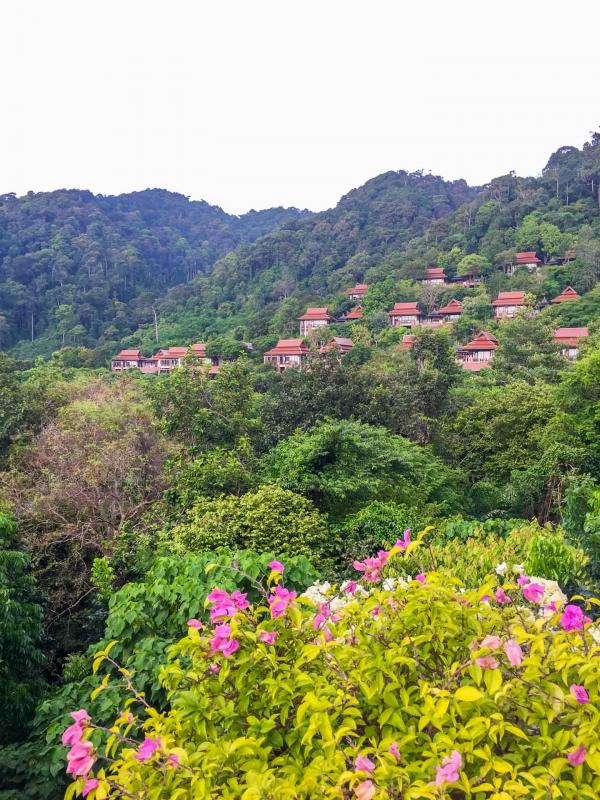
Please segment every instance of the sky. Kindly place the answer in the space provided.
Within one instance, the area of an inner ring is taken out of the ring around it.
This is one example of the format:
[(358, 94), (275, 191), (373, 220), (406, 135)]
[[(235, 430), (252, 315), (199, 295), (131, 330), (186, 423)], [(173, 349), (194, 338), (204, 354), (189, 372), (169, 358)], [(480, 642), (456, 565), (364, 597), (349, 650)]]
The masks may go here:
[(520, 175), (538, 175), (552, 151), (565, 144), (580, 146), (600, 123), (600, 56), (586, 32), (598, 30), (600, 5), (592, 0), (544, 0), (361, 0), (6, 0), (0, 4), (0, 104), (0, 193), (78, 188), (109, 195), (157, 186), (216, 204), (231, 213), (282, 205), (320, 210), (333, 206), (344, 193), (386, 170), (422, 170), (479, 185), (513, 169)]

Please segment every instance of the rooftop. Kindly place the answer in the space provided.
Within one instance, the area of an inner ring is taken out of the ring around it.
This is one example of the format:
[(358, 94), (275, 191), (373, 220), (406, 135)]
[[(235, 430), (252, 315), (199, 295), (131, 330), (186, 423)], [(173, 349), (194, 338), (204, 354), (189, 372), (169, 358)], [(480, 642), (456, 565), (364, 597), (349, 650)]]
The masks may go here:
[(431, 267), (426, 269), (424, 278), (425, 280), (430, 279), (445, 279), (447, 276), (443, 268), (435, 267)]
[(462, 304), (457, 299), (452, 299), (447, 305), (442, 307), (438, 309), (438, 314), (461, 314), (463, 310)]
[(516, 252), (516, 264), (529, 264), (533, 263), (537, 264), (541, 263), (535, 251), (525, 251), (521, 252)]
[(311, 307), (307, 309), (306, 313), (298, 318), (300, 320), (321, 320), (323, 319), (330, 320), (331, 318), (326, 307), (314, 308)]
[(555, 304), (580, 299), (580, 295), (570, 286), (565, 289), (557, 296), (550, 301)]
[(393, 309), (387, 313), (393, 315), (421, 315), (421, 312), (416, 302), (403, 302), (399, 303), (395, 303)]
[(368, 284), (356, 284), (354, 287), (346, 290), (346, 295), (365, 295), (368, 291)]
[(508, 291), (506, 292), (500, 292), (497, 299), (492, 302), (492, 306), (512, 306), (525, 305), (525, 291)]
[(498, 340), (491, 333), (482, 330), (475, 338), (468, 343), (459, 347), (459, 350), (474, 351), (496, 350), (498, 346)]
[(309, 350), (303, 339), (280, 339), (275, 347), (264, 353), (265, 356), (299, 355), (303, 355), (308, 354)]

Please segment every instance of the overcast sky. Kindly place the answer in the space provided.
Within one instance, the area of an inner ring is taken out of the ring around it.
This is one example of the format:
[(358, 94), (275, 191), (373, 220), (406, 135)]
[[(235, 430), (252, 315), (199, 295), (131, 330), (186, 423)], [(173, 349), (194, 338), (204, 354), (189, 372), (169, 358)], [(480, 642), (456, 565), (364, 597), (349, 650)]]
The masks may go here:
[(385, 170), (422, 169), (479, 185), (514, 168), (520, 174), (538, 174), (552, 151), (563, 144), (581, 145), (600, 122), (600, 59), (596, 45), (600, 8), (596, 0), (517, 0), (362, 0), (4, 0), (0, 5), (1, 122), (0, 127), (0, 192), (84, 188), (106, 195), (159, 186), (216, 204), (233, 213), (279, 205), (324, 209), (335, 204), (341, 195)]

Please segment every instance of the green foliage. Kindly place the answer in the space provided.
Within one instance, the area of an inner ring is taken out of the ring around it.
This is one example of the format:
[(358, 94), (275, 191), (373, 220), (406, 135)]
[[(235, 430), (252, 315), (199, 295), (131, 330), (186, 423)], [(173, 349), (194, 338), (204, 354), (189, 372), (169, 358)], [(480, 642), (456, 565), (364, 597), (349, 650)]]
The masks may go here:
[(212, 500), (199, 500), (188, 513), (188, 522), (177, 527), (173, 532), (174, 540), (187, 551), (201, 551), (220, 547), (252, 549), (261, 552), (271, 551), (280, 554), (302, 555), (309, 558), (314, 554), (321, 552), (326, 546), (326, 522), (310, 501), (298, 494), (275, 485), (267, 484), (240, 497), (227, 496)]
[[(560, 614), (538, 616), (514, 602), (504, 606), (480, 601), (498, 585), (494, 575), (473, 591), (459, 592), (461, 581), (431, 572), (423, 585), (418, 580), (389, 589), (369, 586), (370, 591), (350, 597), (328, 591), (323, 599), (338, 609), (333, 619), (323, 611), (322, 588), (295, 602), (281, 616), (271, 615), (264, 604), (236, 613), (230, 621), (229, 634), (239, 645), (230, 658), (210, 651), (212, 633), (192, 629), (167, 655), (161, 677), (168, 700), (164, 714), (142, 708), (131, 691), (128, 709), (135, 714), (136, 733), (124, 714), (117, 716), (110, 741), (99, 731), (93, 735), (99, 790), (111, 798), (142, 792), (151, 800), (174, 798), (336, 798), (342, 796), (424, 798), (530, 798), (544, 800), (551, 794), (594, 800), (600, 790), (600, 754), (596, 732), (600, 716), (600, 661), (590, 655), (595, 646), (590, 630), (564, 631), (559, 624)], [(159, 742), (158, 751), (146, 760), (134, 745), (146, 736)], [(437, 771), (454, 750), (461, 760), (455, 775)], [(503, 591), (517, 600), (521, 590), (509, 576), (503, 581)], [(587, 703), (577, 703), (571, 692), (572, 683), (586, 687)], [(104, 651), (96, 657), (96, 669), (113, 671)], [(581, 746), (586, 750), (579, 766), (572, 765), (568, 757)], [(260, 641), (269, 631), (277, 635), (273, 645)], [(169, 767), (167, 758), (177, 756), (179, 768)]]
[(391, 436), (383, 429), (356, 422), (327, 420), (318, 424), (307, 433), (297, 433), (279, 443), (263, 458), (263, 476), (265, 480), (305, 495), (321, 510), (339, 518), (359, 509), (362, 505), (376, 499), (413, 506), (430, 502), (439, 503), (441, 509), (458, 510), (462, 500), (458, 484), (458, 475), (445, 467), (428, 449), (420, 447), (399, 436)]
[(2, 710), (2, 725), (0, 729), (0, 746), (21, 739), (26, 735), (34, 705), (42, 690), (41, 667), (43, 660), (41, 648), (41, 633), (42, 609), (36, 601), (35, 581), (29, 572), (30, 560), (28, 556), (15, 548), (16, 523), (4, 510), (0, 510), (0, 706)]
[[(166, 699), (159, 680), (159, 673), (169, 648), (179, 637), (189, 618), (198, 618), (208, 623), (208, 611), (205, 607), (206, 598), (213, 586), (247, 592), (253, 603), (258, 601), (257, 581), (263, 580), (269, 572), (268, 563), (277, 553), (273, 551), (260, 554), (249, 551), (231, 553), (196, 553), (158, 558), (142, 582), (131, 582), (112, 594), (102, 640), (91, 646), (85, 655), (73, 656), (65, 668), (66, 683), (41, 703), (37, 710), (31, 742), (10, 758), (0, 748), (0, 770), (5, 756), (5, 778), (22, 793), (17, 796), (35, 799), (62, 796), (65, 755), (60, 739), (65, 726), (71, 721), (67, 714), (69, 710), (85, 706), (96, 719), (109, 723), (126, 697), (122, 687), (114, 686), (90, 700), (89, 694), (100, 685), (101, 676), (89, 675), (94, 653), (107, 646), (111, 640), (119, 639), (111, 652), (133, 675), (138, 688), (146, 693), (147, 699), (161, 709)], [(303, 591), (318, 575), (305, 557), (286, 557), (286, 580), (296, 591)], [(15, 767), (26, 760), (27, 767), (22, 773)], [(216, 568), (207, 573), (208, 564), (217, 564)]]

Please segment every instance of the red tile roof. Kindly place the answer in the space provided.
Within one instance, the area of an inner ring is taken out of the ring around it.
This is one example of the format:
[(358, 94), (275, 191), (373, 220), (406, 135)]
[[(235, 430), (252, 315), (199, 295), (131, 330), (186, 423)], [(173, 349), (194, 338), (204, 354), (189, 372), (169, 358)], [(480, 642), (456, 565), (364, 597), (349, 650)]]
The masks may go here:
[(535, 251), (528, 251), (524, 252), (520, 252), (516, 253), (516, 261), (517, 265), (522, 264), (540, 264), (541, 262), (537, 255)]
[(303, 339), (281, 339), (274, 348), (264, 353), (265, 356), (301, 355), (308, 354), (309, 349)]
[(305, 314), (297, 318), (300, 320), (331, 320), (331, 316), (328, 314), (328, 310), (325, 306), (325, 308), (308, 308)]
[(580, 299), (580, 295), (571, 287), (569, 286), (560, 294), (556, 297), (551, 300), (551, 303), (560, 303)]
[(338, 337), (334, 337), (328, 344), (321, 348), (320, 353), (327, 353), (333, 350), (339, 350), (341, 354), (345, 354), (353, 347), (353, 343), (350, 338)]
[(347, 289), (345, 293), (348, 295), (363, 295), (367, 294), (368, 290), (368, 284), (356, 284), (354, 288)]
[(362, 310), (361, 305), (357, 307), (350, 312), (343, 316), (345, 320), (361, 319), (363, 315), (362, 314)]
[(438, 309), (438, 314), (461, 314), (463, 310), (462, 304), (458, 300), (452, 299), (449, 304), (445, 306)]
[(525, 291), (510, 291), (508, 292), (500, 292), (497, 299), (492, 302), (492, 306), (498, 307), (499, 306), (514, 306), (525, 305)]
[(405, 349), (410, 349), (412, 346), (415, 337), (414, 334), (405, 334), (402, 338), (402, 348)]
[(433, 279), (446, 279), (447, 276), (443, 268), (435, 267), (430, 267), (432, 268), (427, 268), (425, 273), (424, 280)]
[(464, 345), (460, 346), (459, 350), (476, 351), (496, 350), (498, 346), (498, 340), (491, 334), (485, 331), (481, 331), (472, 341)]
[(586, 327), (565, 327), (561, 328), (557, 328), (554, 333), (554, 342), (567, 345), (576, 345), (580, 338), (584, 338), (589, 336), (589, 329)]
[(197, 342), (199, 343), (192, 344), (191, 347), (192, 352), (199, 357), (203, 358), (206, 357), (206, 344), (202, 342)]
[(395, 303), (393, 310), (386, 312), (390, 315), (395, 316), (407, 316), (414, 315), (421, 316), (421, 312), (416, 302), (402, 302), (400, 303)]
[(128, 359), (132, 360), (139, 359), (143, 358), (142, 351), (138, 349), (126, 349), (121, 351), (113, 358), (116, 359)]
[(187, 355), (189, 351), (188, 347), (174, 346), (169, 348), (164, 354), (165, 356), (173, 358), (181, 358)]

